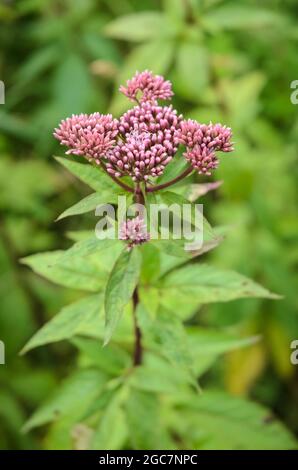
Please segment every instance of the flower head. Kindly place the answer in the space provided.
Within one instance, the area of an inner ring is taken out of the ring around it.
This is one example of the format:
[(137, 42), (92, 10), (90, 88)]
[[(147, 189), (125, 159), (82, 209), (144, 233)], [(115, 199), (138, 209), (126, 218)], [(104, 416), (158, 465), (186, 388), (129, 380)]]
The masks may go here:
[(131, 79), (127, 81), (127, 87), (120, 86), (119, 90), (132, 101), (138, 101), (138, 94), (141, 93), (140, 103), (149, 102), (156, 104), (158, 99), (162, 100), (166, 100), (170, 99), (173, 95), (171, 82), (158, 75), (154, 75), (151, 71), (146, 70), (142, 72), (136, 72), (135, 76)]
[(70, 147), (66, 154), (84, 155), (89, 159), (94, 159), (98, 164), (100, 158), (105, 156), (108, 150), (114, 145), (116, 137), (118, 133), (118, 121), (110, 115), (103, 115), (99, 113), (94, 113), (90, 115), (85, 114), (73, 115), (60, 123), (59, 127), (55, 129), (54, 136), (59, 140), (61, 144)]
[(190, 163), (193, 168), (198, 171), (199, 174), (211, 175), (211, 170), (216, 169), (219, 162), (213, 150), (209, 149), (206, 147), (201, 148), (201, 147), (197, 145), (193, 149), (189, 149), (183, 154)]
[(162, 174), (166, 165), (169, 163), (177, 151), (177, 145), (175, 142), (175, 136), (182, 118), (171, 106), (167, 107), (162, 107), (145, 102), (142, 106), (137, 106), (130, 110), (121, 117), (119, 123), (119, 134), (122, 139), (118, 141), (117, 145), (108, 153), (108, 161), (107, 166), (108, 172), (116, 176), (130, 175), (136, 181), (147, 180), (150, 176), (155, 177)]
[(128, 241), (128, 249), (130, 249), (137, 245), (142, 244), (150, 240), (150, 235), (147, 231), (145, 223), (143, 217), (139, 216), (132, 219), (129, 219), (123, 222), (120, 229), (120, 239), (123, 240)]
[(210, 175), (212, 170), (218, 167), (218, 160), (215, 154), (216, 151), (229, 152), (233, 150), (231, 139), (232, 134), (231, 129), (220, 124), (201, 124), (192, 120), (181, 121), (180, 127), (176, 134), (175, 139), (176, 143), (185, 145), (187, 149), (183, 155), (200, 174), (205, 174)]

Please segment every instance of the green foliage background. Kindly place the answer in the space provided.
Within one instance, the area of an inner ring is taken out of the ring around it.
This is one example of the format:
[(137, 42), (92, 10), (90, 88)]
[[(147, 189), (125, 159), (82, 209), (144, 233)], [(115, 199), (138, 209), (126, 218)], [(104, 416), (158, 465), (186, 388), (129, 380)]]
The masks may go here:
[[(297, 153), (298, 107), (290, 103), (290, 83), (297, 78), (297, 15), (295, 1), (205, 0), (122, 1), (92, 0), (20, 0), (0, 2), (0, 77), (6, 85), (6, 104), (0, 106), (0, 201), (1, 215), (0, 238), (1, 293), (0, 338), (6, 344), (6, 364), (0, 366), (0, 449), (63, 448), (84, 447), (89, 427), (76, 427), (70, 437), (65, 437), (70, 427), (67, 409), (74, 422), (83, 397), (87, 412), (105, 372), (87, 369), (94, 360), (94, 343), (75, 335), (70, 343), (58, 342), (21, 356), (19, 352), (32, 335), (64, 306), (82, 298), (71, 281), (60, 287), (36, 275), (19, 263), (19, 259), (37, 252), (68, 248), (71, 242), (63, 234), (94, 227), (94, 214), (54, 221), (61, 212), (91, 191), (58, 165), (51, 155), (63, 153), (52, 138), (52, 131), (59, 121), (72, 113), (101, 111), (118, 115), (130, 105), (116, 91), (137, 70), (150, 69), (173, 80), (174, 106), (185, 115), (203, 122), (218, 121), (233, 127), (236, 152), (223, 158), (215, 179), (225, 181), (216, 191), (202, 196), (205, 212), (212, 225), (224, 226), (225, 239), (219, 248), (203, 256), (218, 268), (237, 270), (284, 297), (278, 301), (255, 299), (203, 305), (198, 310), (194, 321), (198, 325), (192, 345), (193, 354), (198, 353), (200, 385), (208, 390), (216, 389), (196, 405), (200, 417), (195, 422), (183, 389), (173, 400), (182, 415), (170, 414), (171, 427), (184, 435), (183, 446), (204, 447), (205, 436), (200, 434), (200, 424), (208, 422), (212, 445), (217, 448), (257, 447), (259, 437), (270, 420), (258, 423), (260, 427), (253, 432), (246, 424), (246, 409), (241, 400), (246, 397), (266, 406), (294, 433), (298, 432), (297, 389), (297, 368), (290, 363), (290, 342), (298, 337), (297, 292)], [(147, 425), (130, 439), (135, 447), (154, 448), (171, 445), (155, 433), (157, 420), (153, 395), (146, 394), (146, 377), (138, 377), (143, 386), (126, 403), (131, 427), (139, 429), (140, 423), (135, 421), (134, 406), (138, 402), (140, 420)], [(94, 438), (94, 446), (122, 446), (125, 424), (121, 406), (122, 394), (118, 393), (109, 401), (108, 391), (97, 408), (104, 409), (103, 424)], [(55, 411), (64, 410), (66, 417), (53, 425), (21, 433), (25, 420), (70, 376), (57, 403), (43, 408), (26, 425), (27, 429), (55, 420)], [(111, 363), (114, 376), (129, 360), (114, 347), (113, 358), (106, 352), (102, 360), (105, 365)], [(164, 378), (163, 387), (179, 389), (179, 373), (175, 371), (176, 383), (167, 382), (167, 366), (152, 359), (149, 366)], [(229, 427), (234, 422), (228, 411), (237, 405), (243, 410), (242, 423)], [(286, 436), (282, 433), (279, 439), (268, 441), (268, 447), (288, 447)], [(262, 335), (261, 341), (239, 349), (244, 337)], [(96, 296), (81, 309), (90, 312), (100, 301)], [(227, 426), (231, 434), (218, 432)], [(250, 417), (258, 411), (249, 409)]]

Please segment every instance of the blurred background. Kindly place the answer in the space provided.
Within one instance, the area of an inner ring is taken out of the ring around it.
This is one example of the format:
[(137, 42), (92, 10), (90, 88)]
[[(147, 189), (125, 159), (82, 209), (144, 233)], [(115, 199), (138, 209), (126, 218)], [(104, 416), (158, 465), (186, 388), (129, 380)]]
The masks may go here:
[(64, 154), (52, 137), (52, 131), (59, 121), (72, 113), (100, 111), (120, 115), (130, 104), (116, 92), (118, 87), (139, 70), (149, 69), (173, 81), (174, 106), (186, 116), (205, 122), (221, 122), (233, 127), (236, 152), (223, 158), (215, 179), (225, 181), (217, 190), (203, 197), (205, 214), (212, 224), (226, 226), (226, 240), (218, 249), (206, 256), (219, 266), (236, 269), (285, 297), (280, 301), (249, 300), (204, 306), (200, 312), (201, 325), (235, 327), (243, 333), (262, 335), (262, 341), (251, 347), (227, 354), (203, 377), (202, 386), (218, 385), (233, 394), (251, 397), (271, 408), (293, 432), (298, 432), (298, 367), (290, 364), (290, 342), (298, 337), (297, 296), (298, 230), (297, 207), (297, 156), (298, 106), (291, 103), (291, 82), (298, 78), (297, 39), (297, 2), (293, 0), (237, 0), (117, 0), (0, 0), (0, 78), (5, 84), (5, 104), (0, 106), (0, 295), (0, 338), (6, 346), (6, 365), (0, 365), (0, 449), (51, 448), (51, 442), (39, 430), (28, 435), (20, 432), (23, 422), (75, 365), (76, 355), (71, 345), (60, 343), (38, 349), (23, 357), (18, 353), (30, 336), (65, 304), (75, 299), (78, 294), (45, 281), (21, 265), (18, 260), (28, 254), (69, 246), (65, 232), (89, 226), (93, 215), (53, 222), (62, 211), (88, 193), (87, 189), (63, 170), (52, 158), (53, 154)]

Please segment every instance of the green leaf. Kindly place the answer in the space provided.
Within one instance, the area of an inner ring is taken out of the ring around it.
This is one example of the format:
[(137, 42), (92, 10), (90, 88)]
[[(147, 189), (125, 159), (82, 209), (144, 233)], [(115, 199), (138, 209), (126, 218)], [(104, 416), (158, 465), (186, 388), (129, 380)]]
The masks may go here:
[[(189, 201), (182, 196), (170, 191), (163, 191), (158, 194), (158, 200), (167, 205), (170, 206), (178, 204), (180, 207), (176, 211), (173, 207), (173, 214), (180, 219), (182, 223), (185, 219), (185, 222), (190, 223), (195, 227), (196, 227), (194, 212), (194, 205)], [(203, 216), (202, 218), (203, 222), (202, 226), (204, 243), (208, 241), (215, 240), (218, 238), (213, 231), (207, 219)], [(190, 217), (185, 216), (182, 209), (184, 204), (187, 205), (191, 205), (192, 209)]]
[[(83, 364), (99, 367), (104, 373), (118, 377), (124, 373), (125, 369), (131, 366), (131, 357), (129, 353), (115, 344), (110, 344), (108, 348), (103, 348), (101, 343), (96, 339), (78, 337), (74, 337), (71, 341), (79, 350), (82, 354)], [(89, 323), (90, 327), (91, 323)]]
[(193, 359), (193, 365), (196, 375), (199, 376), (210, 368), (218, 357), (221, 354), (241, 348), (251, 346), (261, 339), (259, 336), (245, 337), (241, 337), (234, 333), (206, 328), (197, 327), (187, 327), (187, 332), (189, 348)]
[(167, 254), (164, 252), (161, 253), (160, 272), (160, 277), (164, 276), (166, 273), (173, 269), (178, 267), (185, 263), (185, 259), (181, 258), (177, 258), (174, 254), (174, 256)]
[(258, 6), (254, 7), (250, 6), (223, 5), (205, 14), (204, 19), (204, 25), (213, 30), (224, 29), (260, 29), (285, 25), (285, 17), (268, 9), (263, 9)]
[(184, 42), (179, 47), (177, 53), (176, 72), (175, 76), (176, 80), (176, 85), (177, 91), (183, 98), (188, 99), (193, 102), (195, 100), (202, 100), (202, 94), (209, 81), (209, 67), (208, 54), (206, 49), (192, 42)]
[(74, 231), (70, 231), (66, 232), (66, 237), (70, 240), (74, 242), (76, 242), (88, 239), (93, 237), (94, 233), (94, 230), (76, 230)]
[(262, 297), (275, 299), (279, 297), (253, 281), (233, 271), (226, 271), (204, 264), (193, 264), (181, 268), (165, 276), (159, 283), (162, 294), (162, 302), (165, 302), (165, 296), (170, 297), (172, 305), (175, 303), (175, 299), (185, 300), (190, 299), (198, 303), (223, 302), (239, 298), (252, 297)]
[(104, 285), (107, 275), (107, 270), (100, 269), (95, 261), (89, 258), (85, 258), (82, 262), (82, 258), (76, 257), (65, 257), (65, 251), (53, 251), (29, 256), (20, 260), (22, 263), (30, 266), (33, 271), (51, 281), (62, 286), (89, 291), (98, 291)]
[[(226, 81), (222, 87), (222, 98), (226, 105), (228, 110), (231, 124), (233, 127), (245, 129), (247, 125), (255, 119), (260, 109), (260, 100), (259, 96), (266, 82), (266, 78), (264, 74), (258, 71), (254, 72), (251, 72), (233, 80)], [(245, 108), (245, 114), (243, 111)]]
[(77, 215), (89, 212), (95, 210), (98, 205), (107, 204), (107, 203), (112, 204), (117, 204), (117, 195), (114, 191), (112, 192), (104, 191), (100, 193), (95, 192), (87, 196), (77, 203), (72, 206), (66, 210), (56, 219), (57, 221), (70, 216)]
[[(187, 167), (189, 165), (187, 161), (182, 157), (176, 159), (175, 157), (166, 167), (162, 175), (157, 179), (157, 184), (161, 184), (169, 181), (173, 179), (182, 173)], [(188, 177), (187, 179), (183, 180), (182, 180), (185, 184), (189, 183)]]
[(177, 374), (177, 369), (167, 360), (148, 351), (144, 357), (144, 363), (138, 367), (134, 369), (128, 380), (130, 385), (141, 390), (157, 393), (162, 393), (171, 394), (188, 390), (189, 384), (189, 377), (185, 370), (181, 370)]
[(284, 427), (280, 422), (272, 417), (270, 412), (262, 406), (237, 397), (232, 397), (225, 393), (208, 391), (200, 395), (190, 395), (181, 400), (178, 406), (182, 406), (181, 412), (184, 420), (188, 423), (188, 428), (192, 430), (192, 436), (188, 436), (193, 442), (193, 444), (205, 449), (218, 449), (261, 450), (269, 449), (273, 450), (280, 449), (297, 449), (297, 444), (293, 436)]
[(152, 318), (155, 318), (157, 313), (160, 301), (160, 294), (157, 288), (152, 287), (145, 285), (144, 287), (140, 286), (139, 291), (139, 295), (141, 303), (142, 303)]
[(147, 340), (150, 340), (150, 346), (158, 352), (164, 357), (168, 359), (171, 364), (180, 370), (184, 370), (188, 374), (189, 382), (196, 385), (196, 381), (193, 368), (193, 359), (189, 347), (187, 335), (181, 320), (171, 312), (163, 308), (159, 309), (158, 313), (155, 319), (151, 320), (146, 310), (142, 304), (139, 304), (137, 310), (137, 317), (142, 330), (147, 334)]
[(59, 49), (56, 44), (54, 45), (52, 44), (49, 46), (41, 48), (31, 55), (29, 59), (24, 62), (18, 67), (16, 76), (14, 82), (19, 84), (18, 87), (23, 87), (29, 83), (32, 83), (32, 81), (59, 60)]
[(85, 62), (80, 55), (69, 51), (60, 62), (59, 66), (54, 69), (54, 75), (51, 82), (52, 88), (52, 94), (56, 101), (58, 109), (59, 110), (67, 115), (71, 113), (79, 113), (83, 110), (91, 106), (95, 93), (91, 75), (89, 72)]
[(194, 355), (199, 355), (220, 354), (240, 348), (249, 346), (256, 343), (260, 340), (260, 336), (242, 337), (234, 333), (227, 331), (223, 331), (204, 327), (188, 327), (187, 332), (192, 351)]
[(160, 443), (163, 436), (162, 424), (160, 412), (160, 405), (157, 396), (150, 393), (134, 389), (131, 389), (129, 397), (125, 405), (126, 416), (129, 433), (129, 437), (132, 444), (133, 449), (143, 449), (141, 450), (163, 448), (165, 447)]
[[(119, 250), (122, 246), (122, 244), (119, 240), (107, 238), (105, 239), (98, 239), (93, 233), (93, 236), (89, 238), (81, 240), (77, 242), (70, 248), (64, 252), (60, 260), (57, 261), (62, 263), (74, 257), (80, 257), (84, 258), (89, 255), (94, 255), (102, 252), (106, 250), (110, 250), (112, 246), (119, 254)], [(83, 259), (80, 263), (84, 263)]]
[(89, 162), (85, 164), (70, 160), (66, 158), (58, 157), (54, 158), (61, 164), (69, 171), (94, 190), (100, 193), (108, 192), (112, 192), (118, 195), (123, 190), (114, 183), (113, 180), (102, 171), (98, 168), (93, 167)]
[(108, 343), (118, 323), (124, 308), (131, 298), (139, 278), (141, 265), (141, 257), (138, 249), (134, 248), (129, 251), (125, 250), (121, 253), (113, 268), (108, 281), (105, 292), (105, 320), (106, 324), (105, 329), (105, 339), (104, 344)]
[(103, 310), (103, 295), (99, 294), (86, 297), (65, 307), (36, 333), (23, 348), (22, 353), (23, 354), (34, 348), (47, 344), (71, 338), (76, 335), (84, 334), (86, 330), (103, 332), (104, 323)]
[(149, 283), (151, 279), (155, 279), (159, 276), (160, 262), (160, 253), (158, 249), (154, 247), (152, 243), (145, 243), (140, 249), (142, 257), (141, 279), (143, 284)]
[(93, 60), (101, 60), (108, 65), (112, 66), (111, 71), (112, 71), (116, 64), (121, 64), (121, 58), (119, 50), (116, 43), (112, 40), (108, 38), (99, 35), (96, 29), (93, 31), (89, 31), (84, 33), (80, 38), (86, 49)]
[(184, 239), (178, 240), (171, 240), (173, 239), (165, 240), (161, 239), (157, 240), (152, 240), (149, 242), (159, 250), (164, 253), (171, 256), (180, 258), (182, 262), (188, 260), (192, 257), (190, 252), (185, 250), (185, 244), (190, 242)]
[(162, 4), (166, 15), (173, 21), (178, 24), (179, 24), (183, 25), (184, 23), (185, 16), (187, 12), (188, 4), (181, 0), (163, 0)]
[(78, 407), (83, 414), (83, 409), (90, 405), (91, 401), (97, 396), (100, 389), (105, 384), (106, 378), (99, 370), (82, 370), (65, 380), (65, 381), (60, 388), (51, 399), (35, 412), (27, 422), (24, 427), (24, 431), (28, 431), (34, 428), (62, 418), (67, 415), (77, 411)]
[(189, 374), (190, 382), (195, 384), (196, 382), (194, 374), (192, 357), (191, 352), (188, 346), (188, 341), (186, 332), (183, 325), (179, 319), (170, 312), (164, 309), (160, 309), (157, 316), (156, 321), (153, 325), (154, 332), (156, 340), (159, 346), (160, 353), (166, 357), (175, 367), (184, 369)]
[(92, 450), (115, 450), (123, 448), (123, 446), (127, 438), (127, 427), (124, 412), (122, 408), (123, 396), (121, 389), (120, 392), (116, 393), (104, 411), (100, 419), (99, 425), (95, 431), (92, 441)]
[(155, 11), (143, 11), (139, 13), (134, 13), (119, 17), (108, 24), (105, 29), (105, 33), (109, 36), (117, 39), (121, 39), (129, 41), (138, 42), (156, 38), (160, 36), (166, 36), (170, 33), (169, 29), (169, 25), (165, 17), (162, 13)]

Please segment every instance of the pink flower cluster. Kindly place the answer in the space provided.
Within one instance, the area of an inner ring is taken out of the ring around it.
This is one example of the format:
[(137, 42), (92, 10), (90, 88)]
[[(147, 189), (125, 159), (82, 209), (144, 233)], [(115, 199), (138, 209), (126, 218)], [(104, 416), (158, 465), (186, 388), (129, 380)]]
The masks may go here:
[(140, 72), (136, 72), (135, 76), (131, 79), (127, 81), (127, 87), (120, 86), (119, 91), (121, 92), (132, 101), (138, 101), (138, 96), (141, 92), (140, 103), (150, 102), (156, 103), (158, 99), (162, 100), (166, 100), (171, 99), (173, 95), (172, 86), (171, 82), (158, 75), (153, 75), (153, 73), (147, 70)]
[(94, 160), (98, 163), (100, 163), (100, 158), (105, 156), (106, 154), (116, 142), (115, 139), (118, 133), (118, 121), (111, 116), (113, 115), (103, 115), (97, 112), (90, 115), (85, 114), (75, 115), (62, 121), (59, 127), (54, 130), (54, 136), (59, 140), (61, 144), (71, 148), (65, 153), (68, 154), (83, 155), (90, 159)]
[(146, 225), (143, 218), (140, 215), (132, 219), (128, 219), (122, 223), (120, 230), (120, 239), (128, 242), (128, 248), (129, 250), (135, 246), (142, 244), (150, 240), (150, 234), (147, 232)]
[(172, 107), (162, 107), (148, 103), (144, 103), (131, 109), (120, 118), (119, 125), (119, 135), (123, 138), (119, 140), (117, 144), (108, 154), (108, 161), (107, 166), (108, 172), (118, 177), (126, 175), (130, 175), (133, 180), (147, 180), (150, 176), (155, 177), (162, 174), (166, 165), (169, 163), (177, 151), (178, 146), (175, 142), (180, 123), (182, 119)]
[(201, 174), (210, 175), (212, 170), (218, 166), (217, 151), (228, 152), (233, 150), (231, 139), (231, 129), (219, 124), (204, 125), (192, 120), (183, 120), (171, 106), (160, 106), (157, 100), (171, 98), (173, 94), (171, 87), (171, 83), (160, 76), (156, 76), (147, 70), (137, 74), (127, 82), (127, 86), (119, 89), (131, 100), (136, 101), (137, 105), (128, 111), (118, 120), (109, 115), (103, 115), (98, 113), (74, 115), (62, 121), (55, 130), (54, 135), (62, 145), (69, 147), (67, 154), (83, 155), (89, 160), (106, 166), (106, 170), (112, 175), (116, 177), (130, 176), (134, 181), (145, 181), (152, 177), (160, 176), (177, 151), (179, 145), (183, 145), (187, 148), (183, 155), (193, 168)]
[(232, 134), (231, 129), (219, 124), (199, 124), (198, 122), (191, 120), (186, 120), (181, 123), (180, 128), (176, 135), (176, 143), (185, 145), (187, 149), (185, 153), (183, 154), (193, 167), (200, 174), (210, 175), (212, 170), (217, 168), (219, 161), (215, 154), (216, 151), (229, 152), (233, 150), (231, 139)]

